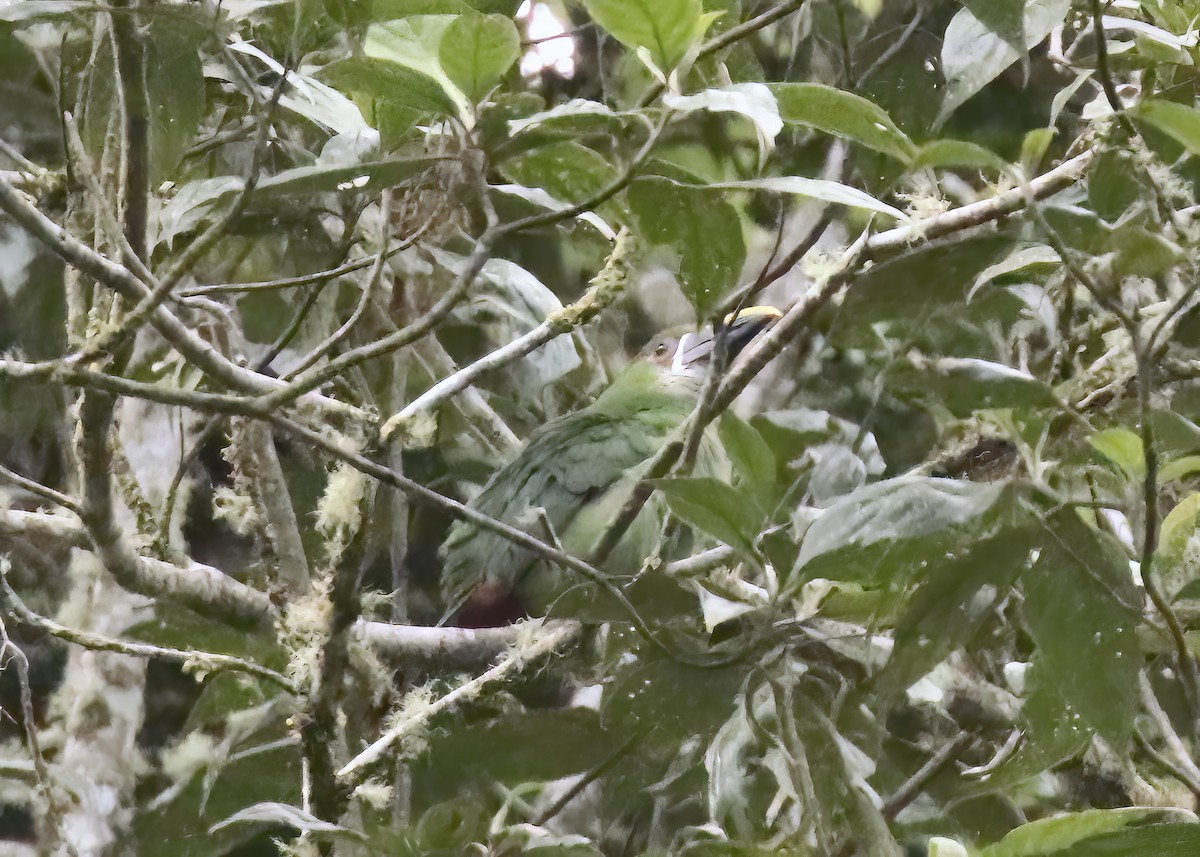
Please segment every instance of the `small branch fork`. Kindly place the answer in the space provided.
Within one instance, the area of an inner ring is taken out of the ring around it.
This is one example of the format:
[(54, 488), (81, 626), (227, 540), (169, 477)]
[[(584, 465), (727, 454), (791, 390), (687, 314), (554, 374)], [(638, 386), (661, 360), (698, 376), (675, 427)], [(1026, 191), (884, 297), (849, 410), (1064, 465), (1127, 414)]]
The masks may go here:
[(336, 778), (341, 785), (351, 788), (363, 780), (371, 768), (381, 760), (390, 748), (407, 736), (413, 734), (426, 727), (433, 718), (479, 696), (489, 686), (506, 680), (523, 669), (530, 662), (540, 659), (575, 638), (580, 627), (573, 623), (547, 623), (533, 644), (515, 649), (486, 671), (454, 689), (395, 725), (337, 771)]

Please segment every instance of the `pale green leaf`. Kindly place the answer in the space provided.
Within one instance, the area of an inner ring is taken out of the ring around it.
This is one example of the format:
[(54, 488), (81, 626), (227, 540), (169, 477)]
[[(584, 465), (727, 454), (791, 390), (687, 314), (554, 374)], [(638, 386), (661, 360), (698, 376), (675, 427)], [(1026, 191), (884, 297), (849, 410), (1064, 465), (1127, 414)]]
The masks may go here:
[(1145, 463), (1142, 440), (1138, 434), (1126, 428), (1116, 427), (1100, 431), (1088, 438), (1090, 445), (1110, 461), (1115, 464), (1131, 478), (1140, 479), (1145, 475)]
[(473, 101), (477, 102), (498, 83), (500, 79), (516, 61), (520, 53), (520, 38), (513, 21), (504, 16), (471, 13), (457, 16), (446, 30), (440, 42), (439, 53), (440, 65), (450, 79)]
[(1004, 159), (987, 148), (971, 142), (947, 139), (928, 142), (920, 148), (915, 161), (916, 166), (940, 168), (964, 168), (1003, 171), (1008, 166)]
[(867, 99), (853, 93), (816, 83), (783, 83), (770, 86), (776, 97), (781, 118), (787, 123), (807, 126), (860, 144), (910, 164), (917, 155), (917, 149), (910, 139), (898, 128), (885, 110)]
[(1147, 98), (1132, 109), (1134, 115), (1139, 119), (1154, 127), (1179, 143), (1193, 155), (1200, 155), (1200, 110), (1172, 101), (1165, 101), (1160, 98)]
[(700, 0), (584, 0), (584, 4), (590, 16), (606, 31), (629, 48), (645, 48), (661, 71), (669, 73), (683, 57), (689, 48), (702, 34), (702, 5)]
[(911, 221), (907, 214), (861, 190), (834, 181), (795, 176), (779, 176), (743, 181), (715, 182), (705, 186), (710, 188), (742, 190), (757, 190), (799, 196), (854, 208), (877, 212), (906, 223)]
[(1123, 807), (1112, 809), (1093, 809), (1059, 815), (1030, 822), (1014, 829), (999, 842), (982, 849), (978, 857), (1041, 857), (1056, 854), (1083, 854), (1100, 852), (1075, 851), (1072, 846), (1080, 845), (1089, 839), (1133, 828), (1168, 825), (1195, 825), (1197, 820), (1193, 813), (1185, 809), (1149, 807)]
[(454, 104), (460, 116), (470, 116), (471, 103), (467, 96), (450, 78), (443, 69), (440, 60), (441, 43), (446, 32), (456, 20), (455, 15), (421, 15), (372, 25), (368, 28), (363, 46), (365, 56), (398, 64), (429, 77), (440, 85), (446, 96)]

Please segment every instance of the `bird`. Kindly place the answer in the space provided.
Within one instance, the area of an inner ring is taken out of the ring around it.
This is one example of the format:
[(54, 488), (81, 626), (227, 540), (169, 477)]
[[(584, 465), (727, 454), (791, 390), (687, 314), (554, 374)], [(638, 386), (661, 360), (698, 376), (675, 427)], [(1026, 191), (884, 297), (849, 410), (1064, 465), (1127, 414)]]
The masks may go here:
[[(483, 514), (559, 544), (569, 553), (588, 558), (643, 476), (645, 466), (683, 424), (697, 404), (718, 341), (712, 327), (694, 331), (667, 331), (657, 335), (590, 405), (541, 426), (515, 458), (496, 472), (468, 506)], [(461, 627), (491, 627), (505, 625), (527, 616), (542, 615), (574, 580), (566, 573), (498, 534), (463, 520), (452, 526), (441, 548), (441, 586), (447, 608), (441, 622)], [(749, 306), (725, 317), (723, 332), (730, 360), (783, 315), (773, 306)], [(638, 567), (656, 532), (656, 515), (643, 511), (605, 562), (607, 568)]]

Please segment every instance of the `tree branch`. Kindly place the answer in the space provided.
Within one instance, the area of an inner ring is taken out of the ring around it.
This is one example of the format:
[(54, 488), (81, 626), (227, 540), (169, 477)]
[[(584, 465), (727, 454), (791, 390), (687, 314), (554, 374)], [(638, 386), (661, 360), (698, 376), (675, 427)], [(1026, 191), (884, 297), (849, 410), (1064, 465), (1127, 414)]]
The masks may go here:
[(142, 658), (171, 661), (212, 673), (223, 671), (242, 672), (272, 682), (294, 696), (300, 693), (298, 686), (285, 675), (251, 660), (223, 654), (188, 649), (184, 650), (132, 641), (119, 640), (68, 627), (31, 611), (11, 587), (4, 570), (0, 568), (0, 603), (4, 603), (11, 615), (22, 623), (35, 627), (57, 638), (90, 650), (111, 652)]
[[(43, 214), (9, 183), (0, 176), (0, 208), (35, 238), (73, 267), (136, 304), (150, 292), (146, 285), (127, 268), (106, 258), (73, 237)], [(189, 361), (213, 378), (235, 389), (265, 396), (286, 387), (283, 383), (240, 366), (229, 360), (165, 307), (159, 305), (150, 314), (149, 321), (159, 333)], [(286, 397), (288, 401), (299, 398), (325, 417), (361, 423), (368, 421), (367, 415), (358, 408), (325, 396), (302, 390)], [(53, 362), (40, 365), (46, 375), (52, 374), (58, 366)]]
[(401, 432), (423, 413), (429, 411), (468, 387), (485, 374), (502, 368), (529, 354), (546, 343), (591, 321), (619, 296), (624, 287), (633, 240), (625, 229), (618, 235), (612, 252), (605, 266), (591, 282), (591, 286), (578, 301), (552, 313), (534, 329), (487, 354), (437, 383), (387, 420), (381, 429), (381, 437), (386, 441), (396, 433)]
[[(135, 570), (121, 584), (132, 591), (151, 597), (161, 597), (181, 603), (199, 613), (238, 624), (270, 628), (276, 612), (267, 595), (232, 578), (215, 568), (194, 561), (185, 567), (138, 555)], [(44, 539), (73, 547), (88, 549), (92, 547), (87, 530), (74, 518), (60, 515), (0, 509), (0, 537)]]
[(574, 639), (580, 628), (573, 623), (544, 625), (539, 636), (528, 646), (512, 652), (485, 672), (456, 688), (395, 725), (336, 772), (337, 780), (345, 787), (352, 787), (362, 781), (370, 769), (383, 758), (390, 748), (406, 736), (426, 727), (433, 718), (477, 697), (489, 686), (518, 673), (531, 663), (551, 653), (558, 647)]

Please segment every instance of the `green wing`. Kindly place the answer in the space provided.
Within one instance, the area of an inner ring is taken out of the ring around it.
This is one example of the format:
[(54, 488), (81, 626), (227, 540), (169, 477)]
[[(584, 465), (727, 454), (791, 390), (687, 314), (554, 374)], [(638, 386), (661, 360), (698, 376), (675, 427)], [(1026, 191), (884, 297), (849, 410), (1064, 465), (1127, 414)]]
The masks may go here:
[[(480, 512), (543, 538), (533, 513), (537, 507), (543, 508), (557, 535), (565, 533), (581, 509), (598, 498), (625, 475), (652, 456), (664, 438), (648, 435), (634, 420), (617, 418), (584, 410), (547, 425), (515, 460), (497, 472), (470, 506)], [(455, 523), (444, 546), (443, 589), (450, 600), (458, 599), (479, 583), (489, 580), (514, 589), (535, 560), (534, 555), (500, 536), (468, 523)]]
[[(532, 510), (541, 507), (568, 550), (581, 548), (576, 531), (568, 541), (567, 535), (582, 510), (601, 501), (606, 492), (655, 454), (668, 435), (690, 412), (691, 402), (674, 396), (642, 395), (623, 399), (623, 406), (614, 407), (614, 397), (603, 397), (593, 406), (551, 422), (537, 433), (516, 459), (498, 471), (471, 505), (478, 511), (544, 538)], [(443, 590), (451, 605), (477, 585), (487, 580), (514, 591), (535, 562), (535, 556), (500, 536), (461, 521), (453, 526), (443, 548)]]

